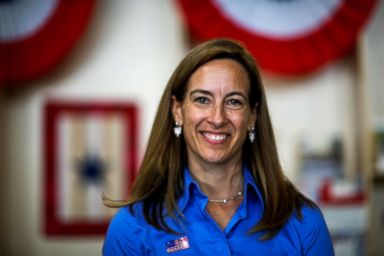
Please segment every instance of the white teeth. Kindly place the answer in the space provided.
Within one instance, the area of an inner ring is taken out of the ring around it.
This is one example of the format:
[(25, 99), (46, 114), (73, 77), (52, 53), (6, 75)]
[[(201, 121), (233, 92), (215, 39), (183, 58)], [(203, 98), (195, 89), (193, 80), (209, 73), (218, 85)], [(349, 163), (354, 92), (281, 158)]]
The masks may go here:
[(206, 133), (204, 133), (204, 136), (211, 140), (219, 141), (224, 140), (227, 136), (223, 134), (224, 135), (218, 135)]

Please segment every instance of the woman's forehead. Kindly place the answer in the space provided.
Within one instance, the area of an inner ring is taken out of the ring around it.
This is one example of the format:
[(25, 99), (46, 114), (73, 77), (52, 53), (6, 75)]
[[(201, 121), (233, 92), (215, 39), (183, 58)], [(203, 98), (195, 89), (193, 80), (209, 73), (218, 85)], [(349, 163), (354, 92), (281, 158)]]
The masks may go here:
[(190, 92), (194, 90), (199, 89), (220, 93), (228, 93), (234, 91), (248, 92), (250, 83), (248, 75), (246, 71), (240, 63), (234, 60), (228, 59), (217, 59), (219, 60), (214, 60), (207, 63), (198, 68), (191, 76), (188, 82), (187, 87), (188, 85), (187, 92)]

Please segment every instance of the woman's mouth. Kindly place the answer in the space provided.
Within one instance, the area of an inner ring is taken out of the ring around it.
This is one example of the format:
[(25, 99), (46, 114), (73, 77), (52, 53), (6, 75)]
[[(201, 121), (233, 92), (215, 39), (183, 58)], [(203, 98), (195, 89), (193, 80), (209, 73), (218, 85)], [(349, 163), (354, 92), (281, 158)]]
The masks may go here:
[(209, 142), (215, 144), (219, 144), (224, 142), (228, 137), (228, 135), (226, 134), (221, 133), (219, 134), (216, 133), (202, 132), (203, 137)]

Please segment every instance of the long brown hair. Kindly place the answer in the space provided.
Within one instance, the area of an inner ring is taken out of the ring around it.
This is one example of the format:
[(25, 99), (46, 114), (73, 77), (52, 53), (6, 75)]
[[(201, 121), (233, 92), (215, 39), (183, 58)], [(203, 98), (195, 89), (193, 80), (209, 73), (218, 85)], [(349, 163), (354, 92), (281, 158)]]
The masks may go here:
[(252, 144), (247, 140), (243, 146), (243, 160), (251, 169), (253, 176), (261, 191), (265, 206), (263, 216), (259, 223), (250, 230), (249, 232), (266, 231), (265, 239), (272, 237), (286, 222), (296, 210), (301, 218), (300, 209), (303, 203), (313, 206), (314, 204), (297, 191), (291, 182), (287, 180), (283, 174), (279, 161), (264, 90), (258, 69), (252, 56), (241, 43), (227, 39), (214, 39), (199, 45), (190, 51), (177, 67), (168, 82), (161, 99), (150, 135), (147, 148), (136, 180), (130, 198), (126, 201), (114, 201), (104, 197), (104, 204), (113, 207), (119, 207), (129, 205), (132, 211), (132, 205), (140, 201), (143, 203), (143, 215), (148, 223), (167, 232), (175, 232), (165, 223), (164, 208), (170, 216), (176, 218), (176, 213), (180, 211), (177, 205), (177, 199), (183, 194), (183, 170), (186, 164), (186, 146), (183, 138), (177, 138), (173, 133), (174, 122), (171, 109), (172, 95), (180, 102), (184, 100), (189, 78), (198, 68), (208, 62), (217, 59), (228, 58), (239, 62), (246, 70), (250, 79), (249, 103), (252, 108), (256, 107), (257, 119), (255, 126), (255, 140)]

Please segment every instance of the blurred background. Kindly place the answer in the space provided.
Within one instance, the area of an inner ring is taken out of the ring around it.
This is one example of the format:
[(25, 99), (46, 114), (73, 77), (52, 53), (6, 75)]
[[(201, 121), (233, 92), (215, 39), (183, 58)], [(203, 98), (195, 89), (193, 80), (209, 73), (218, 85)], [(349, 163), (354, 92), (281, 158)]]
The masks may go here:
[(327, 0), (315, 1), (287, 0), (230, 1), (222, 0), (110, 0), (1, 0), (0, 6), (0, 192), (2, 199), (0, 214), (0, 255), (100, 255), (105, 230), (114, 211), (101, 205), (101, 193), (119, 200), (127, 197), (142, 157), (158, 103), (164, 87), (179, 61), (196, 44), (212, 37), (230, 37), (241, 41), (250, 49), (261, 68), (281, 160), (285, 173), (300, 190), (320, 205), (332, 235), (337, 255), (384, 255), (384, 74), (384, 2), (371, 0)]

